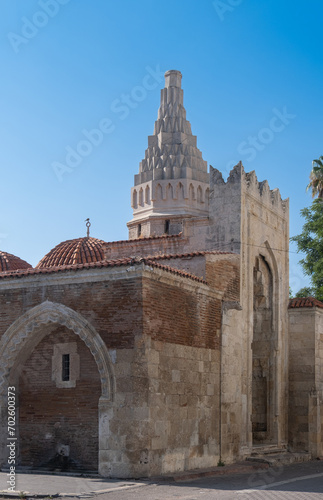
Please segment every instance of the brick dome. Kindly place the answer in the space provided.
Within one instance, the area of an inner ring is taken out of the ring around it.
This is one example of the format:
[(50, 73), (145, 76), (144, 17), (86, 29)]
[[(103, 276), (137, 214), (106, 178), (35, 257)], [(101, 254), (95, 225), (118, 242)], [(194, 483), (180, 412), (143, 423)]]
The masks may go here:
[(43, 257), (37, 265), (36, 268), (46, 268), (66, 265), (90, 263), (100, 261), (105, 258), (104, 251), (104, 241), (90, 237), (77, 238), (79, 239), (68, 240), (59, 244)]
[(32, 267), (30, 264), (23, 260), (18, 257), (8, 253), (0, 251), (0, 272), (18, 270), (27, 269), (31, 269)]

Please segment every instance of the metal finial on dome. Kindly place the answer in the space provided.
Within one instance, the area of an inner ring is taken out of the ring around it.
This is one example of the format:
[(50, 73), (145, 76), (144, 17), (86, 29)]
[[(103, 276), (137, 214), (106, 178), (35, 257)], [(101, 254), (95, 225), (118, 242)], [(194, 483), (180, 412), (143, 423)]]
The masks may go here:
[(87, 237), (91, 236), (90, 235), (90, 225), (91, 227), (90, 219), (88, 218), (84, 221), (86, 222), (87, 232)]

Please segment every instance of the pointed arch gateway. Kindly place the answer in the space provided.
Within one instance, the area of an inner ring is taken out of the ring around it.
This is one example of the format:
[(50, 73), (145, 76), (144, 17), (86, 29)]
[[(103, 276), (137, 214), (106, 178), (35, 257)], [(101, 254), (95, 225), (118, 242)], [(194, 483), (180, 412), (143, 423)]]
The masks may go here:
[(1, 361), (0, 366), (0, 463), (6, 461), (5, 443), (7, 436), (7, 399), (8, 387), (18, 383), (21, 372), (21, 367), (32, 353), (36, 346), (40, 344), (45, 337), (49, 335), (59, 326), (64, 327), (79, 337), (87, 347), (95, 360), (99, 379), (101, 383), (98, 407), (98, 453), (99, 457), (98, 468), (102, 475), (108, 475), (109, 464), (100, 459), (108, 449), (109, 427), (109, 422), (111, 418), (115, 391), (115, 379), (113, 367), (108, 350), (101, 337), (92, 325), (80, 314), (62, 304), (46, 301), (23, 314), (9, 327), (1, 339), (0, 344)]

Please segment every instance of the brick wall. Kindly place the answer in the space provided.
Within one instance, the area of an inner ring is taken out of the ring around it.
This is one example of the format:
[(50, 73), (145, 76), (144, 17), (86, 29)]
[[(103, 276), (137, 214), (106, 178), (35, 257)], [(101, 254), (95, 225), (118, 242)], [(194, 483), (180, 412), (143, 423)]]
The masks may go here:
[(144, 336), (146, 345), (146, 357), (148, 362), (149, 442), (147, 459), (149, 464), (149, 475), (164, 474), (191, 469), (215, 466), (219, 458), (219, 377), (220, 363), (219, 340), (221, 317), (221, 301), (208, 294), (206, 285), (185, 287), (179, 278), (175, 283), (143, 279)]
[(155, 238), (154, 237), (146, 238), (141, 238), (133, 240), (128, 240), (117, 242), (105, 243), (105, 257), (108, 259), (116, 259), (124, 257), (133, 257), (140, 256), (142, 257), (156, 254), (175, 253), (182, 253), (184, 248), (186, 248), (188, 242), (187, 238), (185, 238), (181, 235), (167, 236)]
[[(101, 385), (97, 366), (93, 356), (82, 340), (78, 336), (54, 323), (51, 323), (31, 332), (35, 341), (38, 335), (41, 341), (33, 350), (32, 354), (24, 350), (19, 353), (19, 359), (25, 367), (18, 386), (16, 365), (11, 371), (10, 380), (14, 379), (19, 394), (20, 432), (20, 451), (23, 465), (51, 465), (59, 444), (70, 446), (70, 457), (77, 465), (97, 471), (98, 459), (98, 406), (101, 393)], [(2, 336), (9, 326), (23, 314), (46, 300), (63, 304), (81, 314), (98, 332), (110, 351), (125, 352), (127, 359), (131, 359), (128, 352), (133, 352), (136, 336), (140, 336), (142, 327), (141, 292), (141, 278), (137, 276), (123, 279), (109, 279), (110, 270), (107, 271), (107, 281), (87, 281), (87, 272), (67, 273), (36, 276), (19, 281), (1, 282), (0, 332)], [(57, 388), (51, 374), (53, 345), (66, 342), (76, 342), (81, 364), (81, 376), (75, 388)], [(127, 364), (124, 360), (116, 388), (121, 397), (126, 392), (132, 395), (141, 392), (132, 379), (133, 371), (124, 373)], [(122, 421), (124, 435), (134, 436), (131, 415), (128, 420)], [(116, 427), (122, 415), (115, 411), (111, 405), (111, 430)], [(120, 475), (127, 477), (132, 466), (121, 464), (124, 468)], [(72, 277), (77, 277), (78, 282), (83, 275), (84, 282), (72, 283), (67, 281)], [(122, 442), (117, 441), (116, 445), (120, 456)], [(132, 403), (128, 398), (127, 408), (133, 412)], [(47, 328), (49, 335), (43, 339), (44, 333)], [(140, 447), (140, 439), (135, 437)]]
[[(3, 292), (0, 287), (1, 300), (0, 317), (0, 338), (13, 322), (28, 310), (46, 300), (58, 303), (62, 303), (84, 316), (93, 326), (101, 336), (108, 348), (127, 348), (132, 347), (135, 333), (140, 332), (142, 323), (141, 300), (141, 280), (138, 278), (110, 281), (75, 283), (64, 283), (63, 278), (61, 284), (50, 285), (47, 276), (42, 276), (37, 287), (26, 287), (22, 282), (22, 288), (13, 289)], [(51, 275), (53, 279), (56, 277)]]
[(218, 290), (224, 292), (223, 300), (232, 301), (240, 301), (240, 255), (222, 255), (206, 254), (206, 279), (209, 285)]
[(178, 258), (162, 258), (155, 260), (160, 264), (184, 271), (194, 275), (200, 278), (206, 279), (205, 263), (206, 263), (205, 255), (197, 255), (195, 256), (190, 256)]
[(143, 279), (143, 304), (144, 318), (143, 333), (149, 335), (156, 340), (184, 345), (214, 349), (219, 349), (219, 333), (221, 321), (221, 301), (205, 293), (199, 293), (199, 287), (189, 290), (183, 287), (173, 286), (169, 283), (165, 283), (155, 280), (151, 280)]
[[(47, 299), (53, 302), (62, 303), (84, 316), (98, 332), (106, 343), (114, 366), (116, 387), (115, 400), (108, 411), (109, 429), (103, 437), (104, 448), (100, 448), (100, 464), (104, 463), (105, 474), (122, 477), (139, 477), (180, 469), (213, 465), (218, 448), (218, 407), (216, 402), (219, 394), (219, 337), (221, 321), (221, 301), (207, 285), (157, 269), (152, 272), (145, 266), (133, 266), (113, 279), (113, 270), (98, 272), (96, 277), (106, 271), (107, 281), (90, 281), (85, 272), (44, 275), (34, 278), (33, 286), (27, 286), (28, 280), (21, 280), (21, 288), (6, 289), (2, 281), (3, 304), (0, 321), (1, 334), (22, 314)], [(23, 464), (48, 464), (55, 453), (59, 443), (71, 447), (71, 458), (84, 467), (95, 468), (98, 446), (98, 401), (100, 394), (100, 380), (93, 356), (76, 334), (54, 324), (50, 323), (39, 328), (40, 344), (23, 360), (24, 372), (20, 379), (19, 402), (21, 417), (20, 437)], [(75, 388), (57, 388), (51, 377), (50, 367), (54, 344), (76, 342), (81, 364), (81, 374)], [(162, 391), (166, 408), (156, 405), (151, 398), (156, 396)], [(165, 427), (169, 428), (169, 438), (165, 447), (159, 441)], [(79, 283), (68, 282), (67, 276), (77, 276)], [(39, 360), (42, 360), (40, 373), (33, 371)], [(39, 332), (33, 331), (34, 339)], [(45, 328), (48, 335), (43, 337)]]
[[(43, 339), (36, 347), (23, 366), (19, 380), (20, 452), (21, 464), (29, 466), (46, 466), (52, 469), (58, 468), (64, 464), (62, 457), (58, 456), (59, 447), (64, 444), (70, 447), (69, 466), (88, 468), (92, 470), (97, 470), (98, 464), (98, 403), (101, 392), (101, 386), (97, 366), (91, 353), (84, 343), (73, 333), (59, 327)], [(75, 387), (67, 388), (57, 388), (55, 383), (52, 379), (52, 366), (53, 348), (55, 344), (72, 342), (77, 344), (77, 352), (80, 358), (80, 373)]]

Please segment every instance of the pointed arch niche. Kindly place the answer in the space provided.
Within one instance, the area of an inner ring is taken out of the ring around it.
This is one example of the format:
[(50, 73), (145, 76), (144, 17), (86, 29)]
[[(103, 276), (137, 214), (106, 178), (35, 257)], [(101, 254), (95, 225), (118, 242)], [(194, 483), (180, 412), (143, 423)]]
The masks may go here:
[(277, 365), (278, 361), (278, 326), (277, 321), (278, 285), (277, 264), (267, 241), (264, 250), (255, 259), (253, 271), (253, 330), (252, 353), (252, 433), (254, 445), (276, 443), (278, 438), (277, 431), (276, 413), (278, 397), (279, 385)]
[[(92, 367), (93, 378), (98, 380), (97, 400), (98, 404), (97, 417), (98, 426), (97, 433), (98, 471), (104, 476), (109, 474), (109, 464), (104, 462), (101, 458), (108, 449), (109, 427), (109, 422), (113, 414), (113, 405), (115, 390), (115, 380), (113, 368), (107, 348), (99, 334), (85, 318), (73, 310), (61, 304), (46, 301), (33, 308), (19, 318), (7, 329), (0, 342), (1, 361), (0, 366), (0, 464), (7, 461), (5, 442), (7, 437), (7, 397), (8, 387), (15, 385), (18, 399), (19, 397), (19, 381), (23, 388), (25, 384), (23, 367), (27, 361), (31, 359), (38, 346), (58, 330), (64, 330), (69, 339), (65, 346), (71, 346), (71, 356), (75, 356), (73, 343), (71, 339), (78, 342), (89, 353), (90, 358), (94, 360)], [(39, 370), (39, 385), (41, 385), (45, 360), (39, 357), (40, 365), (34, 364), (33, 371)], [(73, 385), (59, 391), (65, 391), (66, 403), (73, 398)], [(80, 407), (78, 418), (82, 418), (82, 407)], [(50, 440), (52, 436), (48, 434), (43, 438)], [(56, 428), (59, 427), (59, 419), (57, 419)], [(17, 433), (19, 438), (19, 425), (17, 425)]]

